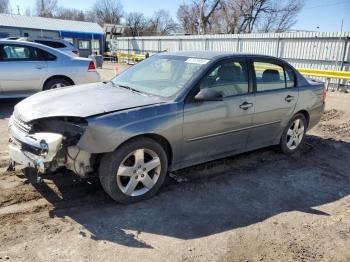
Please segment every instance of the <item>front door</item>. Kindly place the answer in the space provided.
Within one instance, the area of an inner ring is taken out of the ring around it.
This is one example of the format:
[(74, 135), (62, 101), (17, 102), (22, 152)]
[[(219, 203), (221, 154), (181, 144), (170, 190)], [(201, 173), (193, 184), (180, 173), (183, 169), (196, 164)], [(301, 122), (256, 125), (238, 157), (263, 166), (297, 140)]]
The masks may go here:
[(0, 47), (0, 83), (3, 94), (7, 95), (24, 94), (29, 94), (42, 89), (43, 82), (46, 75), (47, 69), (46, 63), (40, 56), (38, 49), (29, 46), (17, 44), (2, 44)]
[(255, 75), (255, 111), (253, 123), (253, 127), (249, 133), (248, 146), (250, 148), (255, 148), (262, 147), (276, 143), (276, 141), (293, 115), (296, 103), (298, 99), (298, 89), (295, 85), (295, 79), (293, 71), (285, 65), (279, 61), (271, 59), (262, 59), (258, 58), (252, 60), (253, 71), (253, 75)]
[[(184, 105), (184, 124), (183, 128), (184, 144), (183, 156), (185, 161), (192, 164), (202, 162), (222, 156), (229, 153), (241, 150), (245, 148), (248, 135), (247, 129), (251, 126), (254, 112), (254, 95), (250, 92), (247, 62), (244, 60), (233, 59), (231, 60), (226, 60), (214, 66), (208, 75), (204, 77), (193, 92), (191, 92)], [(206, 101), (200, 102), (195, 100), (194, 97), (200, 90), (206, 88), (212, 88), (223, 95), (223, 101)]]

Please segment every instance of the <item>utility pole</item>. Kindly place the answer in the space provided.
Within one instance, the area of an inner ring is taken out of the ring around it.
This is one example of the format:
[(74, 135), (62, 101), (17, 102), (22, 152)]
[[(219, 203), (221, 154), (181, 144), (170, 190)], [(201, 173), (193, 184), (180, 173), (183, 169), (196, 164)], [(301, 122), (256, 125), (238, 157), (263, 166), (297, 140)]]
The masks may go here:
[(44, 0), (41, 0), (41, 8), (40, 13), (41, 11), (41, 16), (45, 17), (43, 16), (45, 16), (44, 11), (45, 10), (44, 5)]

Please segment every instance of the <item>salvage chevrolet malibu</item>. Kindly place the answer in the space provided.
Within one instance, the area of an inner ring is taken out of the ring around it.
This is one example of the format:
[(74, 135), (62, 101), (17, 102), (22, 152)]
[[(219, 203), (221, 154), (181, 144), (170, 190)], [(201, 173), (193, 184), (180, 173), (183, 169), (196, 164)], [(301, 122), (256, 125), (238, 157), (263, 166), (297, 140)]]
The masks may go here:
[(290, 154), (298, 150), (304, 141), (306, 131), (317, 124), (324, 110), (326, 93), (323, 84), (307, 80), (287, 62), (277, 58), (259, 55), (205, 52), (160, 53), (130, 68), (109, 82), (77, 86), (73, 88), (61, 88), (38, 93), (17, 104), (9, 123), (10, 142), (9, 149), (13, 164), (24, 168), (25, 172), (34, 171), (40, 175), (64, 167), (83, 177), (98, 173), (101, 184), (110, 197), (119, 202), (130, 203), (151, 197), (159, 190), (168, 172), (223, 157), (272, 145), (277, 145), (283, 153)]

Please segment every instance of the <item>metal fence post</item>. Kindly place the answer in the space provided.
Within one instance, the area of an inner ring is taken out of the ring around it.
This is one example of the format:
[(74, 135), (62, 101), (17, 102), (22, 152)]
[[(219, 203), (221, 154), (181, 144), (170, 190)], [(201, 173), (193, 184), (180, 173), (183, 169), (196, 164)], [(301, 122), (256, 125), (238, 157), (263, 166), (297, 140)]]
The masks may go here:
[(128, 46), (128, 56), (130, 52), (130, 38), (127, 38)]
[(178, 46), (180, 52), (181, 50), (182, 52), (182, 39), (179, 39), (179, 48)]
[(280, 37), (278, 37), (277, 44), (276, 57), (280, 57), (280, 49), (279, 51), (280, 47), (280, 39), (281, 41)]
[[(348, 35), (345, 39), (344, 44), (344, 46), (343, 50), (341, 63), (340, 67), (340, 71), (343, 71), (345, 60), (347, 51), (348, 43), (350, 38)], [(337, 87), (338, 90), (340, 87), (340, 80), (338, 80)], [(345, 82), (343, 79), (343, 83)]]
[(240, 45), (239, 47), (240, 43), (240, 39), (241, 38), (237, 37), (237, 43), (236, 52), (239, 52), (240, 48)]
[(345, 57), (347, 52), (348, 43), (350, 38), (349, 35), (347, 38), (346, 36), (344, 43), (344, 47), (342, 57), (341, 65), (340, 69), (342, 72), (344, 65), (345, 61)]

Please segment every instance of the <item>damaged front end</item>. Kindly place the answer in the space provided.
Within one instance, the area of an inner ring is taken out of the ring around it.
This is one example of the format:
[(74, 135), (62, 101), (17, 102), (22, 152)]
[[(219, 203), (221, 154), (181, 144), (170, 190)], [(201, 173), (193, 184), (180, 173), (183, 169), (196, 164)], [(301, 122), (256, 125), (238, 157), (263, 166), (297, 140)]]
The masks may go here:
[(56, 117), (37, 119), (26, 123), (14, 115), (10, 118), (9, 125), (9, 152), (12, 162), (12, 167), (29, 168), (34, 168), (39, 175), (54, 171), (61, 167), (65, 167), (80, 176), (85, 176), (93, 171), (92, 155), (77, 146), (79, 140), (87, 127), (87, 123), (84, 118), (76, 117)]

